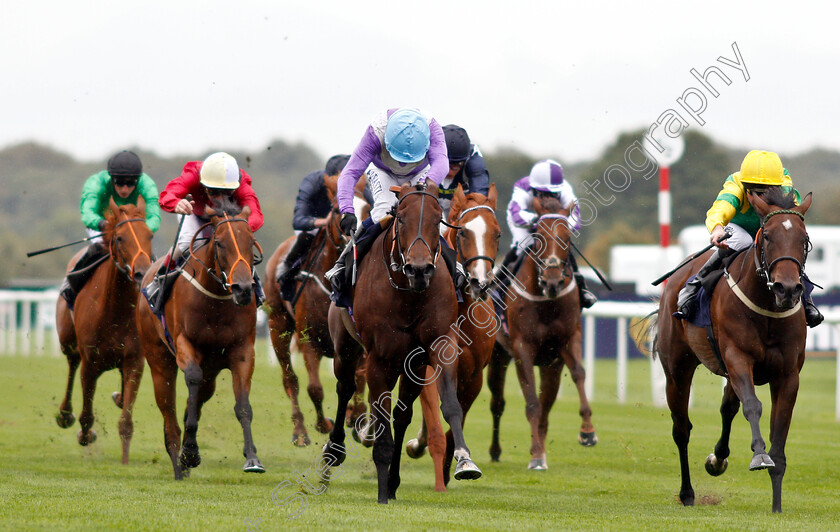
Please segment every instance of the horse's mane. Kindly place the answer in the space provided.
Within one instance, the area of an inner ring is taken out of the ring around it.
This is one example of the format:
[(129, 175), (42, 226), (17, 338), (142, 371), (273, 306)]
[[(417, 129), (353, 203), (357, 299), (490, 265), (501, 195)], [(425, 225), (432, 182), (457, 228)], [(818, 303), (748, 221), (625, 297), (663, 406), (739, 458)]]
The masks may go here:
[(784, 209), (790, 209), (796, 206), (796, 194), (792, 191), (786, 192), (781, 189), (781, 187), (770, 187), (760, 196), (768, 205), (772, 205)]
[(242, 211), (242, 207), (230, 197), (226, 196), (220, 196), (218, 199), (212, 200), (210, 206), (216, 214), (216, 215), (221, 216), (225, 215), (232, 216), (238, 215)]
[(563, 209), (563, 207), (558, 198), (550, 197), (545, 197), (539, 199), (540, 204), (544, 210), (548, 212), (555, 213)]

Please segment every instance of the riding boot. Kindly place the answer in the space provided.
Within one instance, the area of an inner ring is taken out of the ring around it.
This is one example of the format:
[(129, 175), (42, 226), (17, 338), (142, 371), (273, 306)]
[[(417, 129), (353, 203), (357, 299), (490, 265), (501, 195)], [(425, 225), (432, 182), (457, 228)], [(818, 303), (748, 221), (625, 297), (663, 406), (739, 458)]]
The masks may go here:
[(500, 287), (507, 287), (510, 281), (509, 277), (516, 273), (510, 270), (517, 258), (518, 254), (517, 255), (518, 247), (512, 247), (507, 253), (503, 259), (502, 263), (493, 270), (494, 275)]
[(598, 300), (594, 294), (586, 288), (586, 284), (584, 276), (580, 272), (574, 255), (570, 253), (569, 256), (569, 260), (571, 264), (575, 281), (578, 287), (580, 304), (582, 308), (591, 308)]
[(452, 249), (441, 236), (441, 254), (452, 278), (456, 291), (462, 290), (467, 285), (467, 275), (461, 264), (457, 260), (457, 256), (455, 250)]
[(679, 293), (677, 304), (677, 311), (674, 315), (679, 319), (688, 320), (692, 319), (696, 308), (694, 299), (704, 279), (711, 273), (719, 269), (722, 265), (722, 259), (720, 250), (716, 250), (701, 268), (693, 279), (686, 284)]
[(295, 242), (285, 258), (278, 266), (276, 272), (276, 281), (281, 285), (293, 276), (289, 274), (296, 272), (299, 268), (295, 267), (297, 262), (303, 257), (309, 249), (316, 235), (305, 232), (299, 233)]
[(266, 298), (264, 289), (256, 268), (253, 268), (253, 276), (252, 289), (253, 289), (256, 301), (256, 306), (259, 307), (265, 302)]
[(71, 310), (74, 305), (76, 296), (95, 270), (92, 268), (86, 270), (107, 254), (104, 246), (100, 243), (94, 243), (89, 245), (65, 278), (59, 290), (61, 295), (67, 302)]
[[(337, 259), (335, 264), (325, 275), (332, 288), (331, 300), (339, 307), (349, 307), (351, 300), (348, 288), (352, 287), (354, 281), (352, 277), (353, 263), (353, 246), (348, 244)], [(381, 224), (373, 222), (371, 218), (367, 218), (357, 232), (355, 238), (356, 244), (355, 248), (357, 272), (362, 259), (370, 249), (377, 238), (384, 230)]]
[(150, 283), (143, 289), (147, 300), (154, 314), (158, 316), (162, 315), (165, 301), (173, 283), (180, 273), (179, 266), (184, 263), (186, 259), (182, 251), (176, 246), (163, 261), (158, 271)]
[(810, 280), (807, 275), (803, 272), (802, 276), (805, 289), (803, 293), (802, 300), (805, 311), (806, 321), (807, 325), (812, 328), (817, 326), (824, 320), (824, 316), (820, 312), (815, 305), (811, 297), (814, 288), (814, 284)]

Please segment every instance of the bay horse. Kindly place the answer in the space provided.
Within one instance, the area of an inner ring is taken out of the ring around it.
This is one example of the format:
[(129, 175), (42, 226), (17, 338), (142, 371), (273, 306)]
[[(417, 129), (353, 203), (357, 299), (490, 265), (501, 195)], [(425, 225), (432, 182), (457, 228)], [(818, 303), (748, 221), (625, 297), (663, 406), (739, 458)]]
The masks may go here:
[[(261, 251), (247, 222), (249, 211), (247, 207), (243, 210), (228, 198), (224, 197), (206, 211), (210, 221), (195, 233), (198, 237), (206, 227), (211, 230), (210, 242), (195, 250), (196, 236), (190, 244), (190, 254), (172, 287), (171, 294), (164, 307), (166, 330), (142, 296), (138, 303), (137, 320), (145, 357), (151, 371), (157, 404), (163, 417), (165, 447), (172, 463), (175, 479), (180, 480), (201, 462), (196, 436), (202, 406), (215, 393), (215, 379), (222, 369), (230, 369), (235, 400), (234, 412), (242, 428), (244, 440), (245, 472), (265, 472), (258, 458), (251, 433), (252, 412), (249, 396), (254, 364), (254, 344), (256, 332), (256, 304), (252, 289), (255, 248), (260, 256)], [(183, 371), (188, 390), (183, 445), (181, 449), (181, 432), (175, 413), (177, 376), (179, 368)], [(160, 259), (143, 279), (143, 286), (148, 286), (164, 259)]]
[[(111, 257), (99, 264), (91, 277), (78, 293), (73, 311), (69, 309), (66, 299), (59, 296), (56, 309), (56, 327), (61, 350), (68, 359), (69, 371), (65, 395), (55, 419), (61, 428), (69, 428), (75, 421), (71, 400), (76, 370), (81, 367), (80, 381), (82, 386), (83, 406), (79, 419), (81, 428), (77, 435), (78, 442), (85, 447), (97, 439), (96, 431), (91, 430), (94, 421), (93, 402), (97, 380), (102, 373), (117, 367), (121, 372), (122, 389), (111, 396), (122, 412), (119, 421), (119, 432), (122, 443), (122, 463), (127, 465), (133, 430), (132, 410), (143, 371), (143, 360), (134, 315), (140, 280), (151, 266), (152, 240), (153, 234), (146, 224), (144, 199), (138, 196), (138, 204), (118, 206), (111, 198), (109, 209), (105, 214), (105, 228), (102, 233), (102, 241)], [(67, 269), (68, 273), (85, 251), (81, 250), (72, 258)]]
[[(366, 351), (366, 374), (374, 431), (373, 459), (377, 470), (379, 504), (387, 504), (389, 499), (395, 499), (400, 480), (399, 469), (403, 439), (412, 416), (413, 404), (425, 382), (424, 366), (433, 366), (442, 399), (442, 412), (453, 433), (457, 463), (455, 479), (476, 479), (482, 474), (471, 459), (462, 432), (462, 413), (457, 396), (457, 338), (452, 326), (457, 318), (457, 301), (451, 277), (440, 255), (439, 226), (442, 214), (435, 187), (407, 184), (397, 188), (398, 200), (391, 223), (376, 239), (369, 253), (362, 259), (353, 299), (354, 329)], [(334, 370), (337, 378), (338, 414), (343, 414), (356, 388), (355, 371), (361, 351), (348, 330), (338, 308), (332, 303), (329, 316), (330, 330), (335, 346)], [(344, 424), (335, 423), (321, 458), (330, 466), (339, 466), (346, 457)], [(391, 391), (400, 377), (399, 397), (391, 414)]]
[[(495, 184), (491, 184), (487, 196), (477, 193), (464, 194), (462, 187), (458, 186), (452, 200), (447, 229), (443, 236), (450, 246), (456, 250), (458, 260), (468, 272), (471, 281), (462, 300), (458, 305), (458, 316), (455, 328), (459, 342), (459, 352), (457, 366), (457, 395), (463, 413), (462, 427), (468, 412), (481, 390), (483, 383), (483, 371), (491, 357), (499, 324), (491, 301), (487, 296), (494, 280), (493, 269), (501, 235), (501, 229), (496, 217), (497, 193)], [(409, 441), (405, 449), (410, 457), (418, 458), (424, 454), (427, 444), (434, 463), (442, 459), (439, 478), (436, 466), (436, 491), (445, 491), (445, 486), (449, 481), (454, 449), (453, 433), (451, 429), (446, 433), (445, 449), (438, 449), (436, 444), (437, 434), (442, 434), (439, 415), (439, 396), (435, 385), (423, 386), (420, 398), (423, 408), (424, 422), (416, 438)], [(427, 377), (431, 377), (432, 368), (427, 368)]]
[[(507, 365), (513, 357), (526, 405), (525, 412), (531, 428), (530, 462), (527, 469), (547, 470), (545, 443), (551, 409), (556, 399), (564, 365), (568, 367), (579, 395), (581, 424), (578, 440), (583, 446), (592, 446), (598, 443), (591, 417), (592, 412), (584, 390), (585, 372), (582, 362), (582, 343), (579, 293), (569, 260), (571, 233), (569, 218), (571, 209), (564, 209), (556, 198), (534, 198), (534, 208), (538, 216), (534, 232), (534, 244), (525, 253), (524, 261), (515, 278), (511, 279), (510, 289), (503, 292), (501, 300), (509, 327), (509, 338), (500, 329), (488, 371), (488, 383), (491, 393), (491, 410), (493, 417), (493, 431), (490, 452), (492, 461), (498, 461), (502, 450), (499, 441), (499, 426), (504, 407), (503, 391)], [(533, 366), (540, 367), (539, 398)]]
[[(291, 401), (293, 429), (292, 443), (300, 448), (309, 445), (310, 441), (298, 401), (299, 383), (291, 363), (291, 347), (293, 338), (302, 354), (308, 376), (307, 391), (316, 411), (317, 419), (315, 427), (318, 432), (326, 434), (332, 429), (333, 421), (323, 415), (323, 404), (324, 394), (319, 374), (320, 361), (324, 357), (333, 358), (333, 345), (329, 333), (327, 318), (330, 300), (330, 282), (323, 276), (335, 263), (341, 251), (348, 241), (339, 228), (340, 213), (336, 204), (337, 177), (324, 176), (324, 183), (333, 208), (328, 217), (328, 224), (318, 232), (303, 262), (300, 274), (304, 279), (296, 283), (297, 298), (292, 309), (292, 303), (282, 299), (275, 274), (277, 266), (286, 256), (294, 242), (294, 236), (279, 245), (267, 262), (265, 280), (266, 302), (268, 306), (268, 324), (272, 345), (281, 368), (285, 391)], [(369, 215), (370, 207), (363, 195), (366, 179), (360, 179), (355, 188), (354, 205), (359, 223)], [(360, 390), (356, 395), (355, 406), (348, 419), (352, 422), (364, 409), (363, 395), (364, 379), (363, 373), (359, 378)]]
[[(799, 373), (803, 365), (807, 328), (801, 303), (803, 269), (810, 244), (803, 219), (812, 202), (811, 193), (796, 207), (793, 196), (785, 196), (772, 189), (765, 197), (747, 195), (762, 223), (753, 246), (734, 259), (718, 282), (711, 299), (711, 326), (719, 348), (718, 356), (707, 338), (707, 331), (673, 317), (679, 290), (705, 262), (709, 254), (695, 259), (672, 276), (667, 284), (659, 305), (655, 346), (666, 376), (666, 393), (673, 423), (672, 435), (679, 452), (681, 475), (680, 500), (686, 507), (694, 504), (695, 494), (691, 485), (688, 461), (688, 444), (692, 426), (688, 414), (690, 387), (695, 370), (701, 363), (714, 373), (727, 378), (720, 409), (722, 420), (722, 435), (705, 462), (706, 471), (713, 476), (721, 475), (728, 466), (730, 428), (741, 404), (752, 433), (750, 470), (768, 469), (772, 487), (772, 512), (781, 513), (781, 487), (786, 468), (785, 444), (799, 387)], [(768, 454), (759, 426), (762, 408), (753, 387), (769, 383), (771, 398), (770, 438), (771, 448)]]

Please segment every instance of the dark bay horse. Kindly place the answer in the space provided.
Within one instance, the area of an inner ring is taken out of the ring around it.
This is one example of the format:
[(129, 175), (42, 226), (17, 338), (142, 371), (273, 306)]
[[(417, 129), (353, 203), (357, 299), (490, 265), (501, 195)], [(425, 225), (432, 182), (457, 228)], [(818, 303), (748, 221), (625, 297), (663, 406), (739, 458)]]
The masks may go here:
[[(483, 383), (483, 371), (491, 358), (498, 326), (492, 302), (487, 295), (493, 279), (493, 272), (501, 231), (495, 212), (497, 204), (497, 191), (494, 183), (489, 189), (487, 196), (477, 193), (465, 195), (459, 184), (451, 204), (448, 228), (443, 236), (457, 253), (458, 259), (470, 275), (470, 284), (458, 309), (456, 328), (459, 344), (459, 352), (457, 364), (457, 396), (463, 412), (462, 425), (468, 412), (481, 390)], [(423, 454), (427, 444), (433, 459), (437, 464), (436, 434), (440, 432), (439, 399), (436, 386), (428, 385), (423, 388), (420, 398), (423, 406), (424, 422), (416, 439), (410, 440), (405, 448), (411, 458), (417, 458)], [(448, 483), (454, 450), (453, 434), (451, 430), (446, 433), (445, 453), (442, 457), (441, 479), (436, 478), (436, 490), (443, 491)]]
[[(806, 323), (800, 299), (803, 291), (802, 276), (809, 243), (803, 216), (811, 205), (811, 194), (807, 195), (799, 206), (795, 206), (793, 198), (769, 194), (763, 198), (754, 194), (748, 197), (754, 209), (762, 218), (762, 225), (753, 247), (735, 258), (713, 292), (711, 303), (712, 327), (719, 349), (719, 357), (712, 348), (705, 330), (673, 317), (679, 291), (708, 258), (708, 254), (692, 261), (690, 267), (679, 270), (669, 280), (659, 304), (656, 346), (666, 377), (666, 393), (673, 423), (673, 438), (678, 448), (682, 481), (679, 496), (684, 506), (694, 505), (695, 494), (691, 485), (687, 449), (692, 426), (688, 414), (690, 387), (695, 370), (701, 363), (714, 373), (728, 378), (721, 405), (722, 434), (712, 453), (706, 458), (706, 470), (713, 476), (722, 475), (728, 464), (730, 428), (742, 402), (752, 433), (750, 470), (768, 469), (772, 487), (772, 511), (781, 513), (781, 487), (786, 468), (785, 444), (799, 387), (799, 373), (804, 362)], [(754, 385), (769, 384), (772, 404), (770, 423), (771, 450), (767, 454), (759, 423), (763, 406), (756, 396)]]
[[(363, 258), (353, 300), (355, 328), (366, 351), (366, 374), (374, 428), (373, 458), (378, 476), (378, 503), (385, 504), (395, 497), (400, 481), (399, 469), (403, 439), (412, 416), (413, 404), (424, 384), (425, 366), (432, 365), (442, 399), (442, 412), (453, 433), (455, 443), (456, 479), (475, 479), (482, 474), (470, 458), (462, 430), (462, 413), (457, 396), (457, 336), (452, 326), (457, 318), (457, 302), (451, 277), (440, 255), (439, 226), (442, 214), (435, 187), (405, 185), (400, 188), (393, 222), (375, 241), (369, 253)], [(355, 371), (361, 352), (335, 306), (330, 306), (330, 329), (335, 345), (335, 373), (337, 378), (338, 412), (342, 416), (356, 388)], [(322, 457), (327, 464), (337, 467), (346, 457), (344, 424), (335, 423)], [(391, 391), (401, 376), (399, 394), (393, 413)]]
[[(578, 440), (584, 446), (596, 445), (597, 438), (591, 419), (591, 409), (584, 391), (585, 371), (582, 364), (580, 304), (578, 290), (569, 260), (571, 232), (569, 225), (570, 210), (564, 209), (555, 198), (534, 199), (535, 211), (539, 216), (534, 233), (534, 244), (526, 252), (523, 264), (504, 296), (503, 304), (510, 331), (508, 338), (500, 330), (488, 371), (488, 385), (491, 391), (491, 409), (493, 416), (493, 436), (490, 452), (492, 460), (497, 461), (501, 453), (499, 441), (499, 424), (504, 408), (503, 392), (506, 369), (511, 356), (515, 361), (517, 373), (526, 402), (526, 413), (531, 429), (531, 458), (528, 469), (547, 470), (545, 446), (549, 412), (556, 399), (564, 364), (568, 367), (578, 392), (582, 422)], [(533, 366), (540, 367), (539, 399)]]
[[(247, 221), (249, 208), (242, 210), (226, 198), (220, 203), (206, 211), (211, 220), (195, 234), (209, 227), (212, 232), (207, 245), (194, 250), (195, 237), (190, 245), (190, 255), (172, 289), (170, 298), (165, 302), (165, 321), (171, 341), (166, 336), (162, 325), (142, 296), (138, 303), (137, 319), (145, 356), (150, 368), (154, 384), (156, 402), (163, 416), (165, 446), (172, 462), (175, 479), (181, 479), (201, 462), (196, 436), (202, 406), (214, 394), (216, 377), (222, 369), (230, 369), (235, 400), (234, 412), (243, 430), (245, 463), (243, 470), (247, 472), (265, 472), (257, 456), (251, 433), (252, 411), (249, 400), (251, 381), (254, 368), (254, 344), (256, 332), (256, 304), (252, 289), (255, 249), (260, 250)], [(183, 445), (181, 450), (181, 431), (175, 414), (176, 382), (179, 367), (183, 371), (188, 390)], [(144, 287), (149, 284), (161, 263), (161, 258), (143, 279)]]
[[(335, 202), (337, 182), (337, 177), (325, 176), (324, 180), (328, 195), (333, 204), (333, 209), (328, 218), (328, 225), (319, 231), (304, 260), (301, 275), (304, 279), (296, 283), (296, 291), (299, 295), (293, 309), (290, 303), (281, 298), (279, 285), (274, 274), (278, 265), (286, 256), (294, 242), (293, 236), (281, 244), (267, 261), (265, 280), (266, 302), (269, 308), (268, 321), (272, 344), (282, 371), (285, 390), (291, 401), (293, 429), (292, 442), (299, 447), (309, 445), (310, 441), (298, 401), (299, 383), (291, 363), (291, 347), (293, 339), (302, 353), (308, 376), (307, 391), (315, 407), (317, 417), (316, 430), (321, 433), (328, 433), (332, 428), (333, 421), (323, 415), (323, 404), (324, 394), (319, 374), (320, 360), (325, 356), (331, 358), (333, 354), (333, 345), (329, 333), (327, 317), (330, 301), (330, 284), (323, 275), (334, 264), (339, 254), (348, 241), (339, 228), (340, 213)], [(356, 187), (354, 201), (359, 222), (369, 216), (370, 208), (363, 195), (366, 179), (361, 179)], [(353, 420), (364, 410), (363, 396), (360, 392), (356, 397)], [(361, 392), (364, 387), (364, 379), (362, 374), (360, 380)]]
[[(143, 360), (135, 320), (135, 309), (140, 281), (151, 265), (152, 233), (145, 221), (145, 201), (139, 196), (137, 206), (130, 204), (118, 207), (111, 198), (109, 211), (105, 213), (106, 224), (102, 237), (103, 243), (110, 253), (110, 260), (103, 261), (77, 295), (74, 311), (69, 310), (66, 299), (59, 297), (56, 310), (56, 326), (61, 349), (68, 359), (69, 373), (65, 395), (56, 418), (58, 425), (63, 428), (69, 428), (74, 422), (71, 399), (76, 369), (81, 367), (83, 407), (79, 420), (81, 428), (76, 437), (81, 445), (87, 445), (96, 440), (96, 433), (91, 428), (94, 422), (93, 401), (97, 380), (102, 373), (115, 368), (119, 368), (122, 378), (122, 389), (111, 396), (122, 412), (119, 422), (119, 432), (122, 442), (122, 463), (127, 465), (133, 429), (132, 411), (143, 370)], [(68, 266), (68, 273), (84, 251), (83, 249), (73, 257)]]

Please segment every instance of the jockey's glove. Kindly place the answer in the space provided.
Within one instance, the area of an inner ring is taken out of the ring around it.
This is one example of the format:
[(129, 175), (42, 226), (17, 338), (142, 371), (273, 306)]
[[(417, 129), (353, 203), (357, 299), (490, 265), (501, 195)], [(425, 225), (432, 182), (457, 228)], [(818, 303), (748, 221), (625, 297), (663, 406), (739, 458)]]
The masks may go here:
[(341, 218), (339, 224), (341, 229), (343, 233), (349, 236), (355, 232), (357, 224), (357, 219), (354, 213), (344, 213)]

